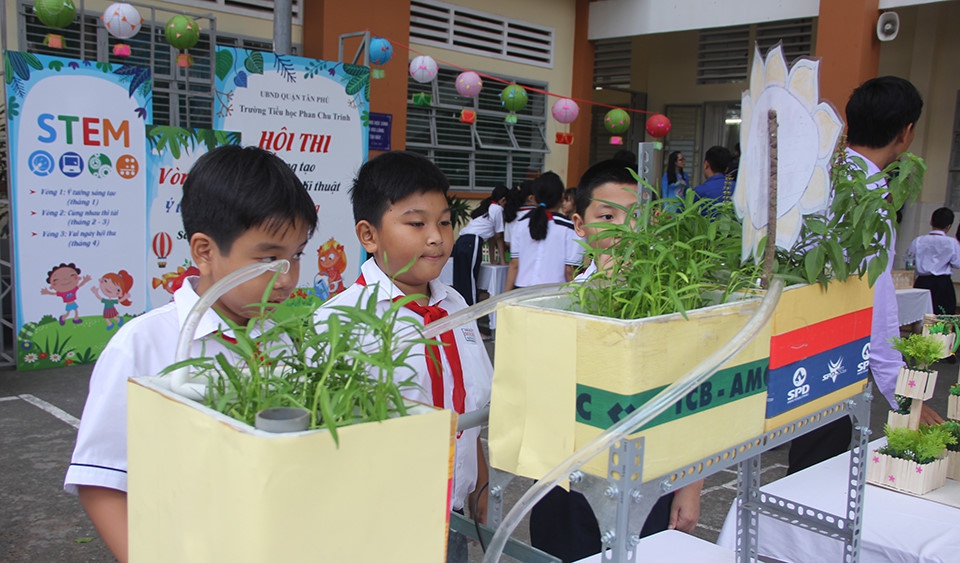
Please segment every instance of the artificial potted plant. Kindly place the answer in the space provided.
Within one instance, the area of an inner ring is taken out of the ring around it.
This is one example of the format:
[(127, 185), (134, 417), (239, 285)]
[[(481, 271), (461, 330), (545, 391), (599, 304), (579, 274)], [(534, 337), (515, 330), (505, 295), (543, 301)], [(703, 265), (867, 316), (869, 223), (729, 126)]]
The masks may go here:
[(960, 344), (957, 340), (957, 320), (952, 318), (950, 322), (938, 319), (929, 325), (925, 323), (922, 330), (922, 334), (927, 335), (941, 342), (943, 349), (944, 357), (948, 357), (956, 352), (958, 344)]
[(906, 337), (897, 337), (891, 340), (894, 349), (900, 352), (903, 356), (907, 365), (901, 367), (898, 375), (895, 394), (922, 401), (929, 400), (933, 396), (938, 372), (929, 368), (944, 356), (944, 347), (941, 341), (931, 335), (912, 334)]
[(887, 425), (892, 428), (901, 428), (918, 429), (921, 412), (923, 402), (918, 400), (916, 401), (911, 398), (900, 395), (895, 395), (895, 399), (898, 407), (887, 412)]
[(948, 465), (947, 470), (947, 479), (960, 480), (960, 423), (953, 420), (943, 422), (940, 426), (954, 437), (956, 441), (947, 445), (946, 457)]
[(960, 382), (951, 386), (949, 390), (947, 415), (949, 419), (956, 420), (960, 420)]
[[(200, 370), (175, 386), (173, 376), (132, 380), (128, 383), (129, 427), (129, 526), (131, 559), (145, 561), (284, 560), (383, 560), (397, 553), (418, 553), (431, 560), (441, 560), (445, 552), (449, 513), (449, 481), (456, 414), (404, 401), (393, 381), (393, 371), (404, 363), (413, 342), (397, 344), (396, 333), (410, 326), (396, 318), (401, 302), (385, 315), (377, 315), (373, 301), (360, 308), (345, 308), (318, 327), (312, 315), (317, 303), (301, 293), (276, 310), (263, 308), (256, 327), (231, 327), (236, 343), (226, 345), (239, 360), (231, 361), (225, 356), (189, 359), (172, 367)], [(257, 430), (252, 425), (258, 413), (273, 407), (299, 407), (310, 413), (309, 431), (279, 434)], [(387, 496), (405, 509), (405, 519), (379, 509)], [(377, 529), (378, 542), (369, 542), (369, 529)], [(376, 377), (370, 377), (370, 365), (380, 369)]]
[(918, 495), (922, 495), (944, 485), (947, 474), (947, 460), (943, 457), (948, 444), (955, 444), (957, 440), (950, 431), (940, 426), (929, 426), (921, 425), (919, 429), (897, 428), (885, 427), (887, 444), (872, 452), (868, 460), (867, 481), (877, 485)]

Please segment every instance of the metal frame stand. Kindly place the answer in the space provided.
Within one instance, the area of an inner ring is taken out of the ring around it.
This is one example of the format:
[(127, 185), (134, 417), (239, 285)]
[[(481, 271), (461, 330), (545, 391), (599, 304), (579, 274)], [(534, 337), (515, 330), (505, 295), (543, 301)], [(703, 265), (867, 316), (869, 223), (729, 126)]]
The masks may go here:
[[(758, 561), (758, 526), (761, 513), (844, 542), (844, 563), (857, 563), (859, 558), (869, 423), (872, 390), (870, 384), (863, 392), (802, 418), (690, 464), (675, 472), (641, 483), (644, 453), (643, 438), (622, 441), (611, 447), (606, 479), (577, 471), (570, 475), (570, 488), (583, 494), (591, 504), (600, 526), (604, 560), (616, 562), (634, 561), (632, 551), (640, 541), (639, 532), (648, 514), (661, 495), (736, 465), (738, 477), (736, 550), (738, 562)], [(760, 491), (760, 454), (846, 416), (852, 416), (854, 429), (848, 476), (847, 510), (844, 516), (835, 515)], [(491, 469), (487, 522), (496, 529), (502, 517), (502, 491), (514, 475)]]

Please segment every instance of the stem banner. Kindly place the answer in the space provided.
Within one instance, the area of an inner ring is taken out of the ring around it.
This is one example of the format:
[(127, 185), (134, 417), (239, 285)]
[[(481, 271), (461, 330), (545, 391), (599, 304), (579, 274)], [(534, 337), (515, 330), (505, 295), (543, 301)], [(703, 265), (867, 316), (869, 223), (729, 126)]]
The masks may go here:
[(318, 227), (307, 248), (301, 268), (300, 286), (311, 287), (315, 295), (323, 300), (339, 292), (357, 276), (362, 262), (361, 248), (356, 238), (349, 194), (354, 176), (367, 157), (369, 138), (370, 67), (232, 48), (218, 48), (216, 55), (216, 91), (214, 129), (240, 131), (244, 145), (255, 145), (278, 155), (296, 172), (314, 199), (318, 215)]
[(74, 60), (7, 50), (4, 56), (10, 153), (14, 278), (19, 369), (40, 369), (80, 363), (92, 363), (123, 321), (147, 310), (147, 290), (144, 217), (146, 185), (144, 124), (152, 119), (150, 70), (145, 68)]

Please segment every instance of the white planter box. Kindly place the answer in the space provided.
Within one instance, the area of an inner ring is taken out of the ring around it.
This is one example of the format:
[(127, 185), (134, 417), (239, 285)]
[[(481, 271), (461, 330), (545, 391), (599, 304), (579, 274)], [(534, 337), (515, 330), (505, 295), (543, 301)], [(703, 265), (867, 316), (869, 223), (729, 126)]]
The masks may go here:
[(944, 485), (947, 477), (948, 463), (946, 459), (940, 459), (928, 464), (920, 465), (915, 462), (891, 457), (875, 450), (871, 452), (870, 456), (867, 461), (867, 481), (876, 485), (918, 495), (922, 495)]
[(910, 369), (905, 366), (902, 366), (898, 375), (895, 393), (896, 394), (924, 401), (932, 398), (935, 389), (938, 371), (921, 371)]
[(952, 451), (948, 450), (946, 453), (946, 459), (948, 463), (947, 472), (947, 478), (955, 480), (960, 480), (960, 452)]
[(928, 334), (926, 327), (924, 330), (924, 334), (935, 339), (940, 342), (944, 350), (942, 358), (945, 358), (951, 356), (953, 347), (956, 337), (956, 333), (942, 334)]
[(897, 413), (892, 410), (888, 412), (887, 423), (891, 428), (908, 428), (914, 430), (918, 429), (923, 402), (918, 400), (913, 400), (911, 406), (910, 413), (905, 415)]
[(960, 396), (950, 394), (948, 397), (948, 402), (947, 415), (949, 419), (956, 420), (960, 420)]

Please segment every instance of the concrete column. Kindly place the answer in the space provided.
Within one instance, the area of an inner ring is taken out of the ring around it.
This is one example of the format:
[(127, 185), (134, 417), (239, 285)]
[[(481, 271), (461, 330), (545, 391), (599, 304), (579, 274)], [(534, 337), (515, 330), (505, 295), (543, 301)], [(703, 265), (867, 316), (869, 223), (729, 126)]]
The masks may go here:
[(876, 26), (879, 15), (879, 0), (821, 0), (817, 29), (816, 56), (820, 58), (820, 95), (833, 103), (842, 115), (850, 95), (857, 86), (868, 79), (877, 76), (880, 50), (880, 43), (876, 36)]
[[(589, 0), (576, 0), (576, 19), (574, 35), (574, 48), (571, 93), (573, 98), (588, 100), (593, 99), (594, 49), (593, 43), (588, 40)], [(569, 126), (575, 141), (568, 149), (567, 186), (576, 186), (580, 177), (590, 165), (591, 121), (591, 107), (581, 103), (579, 118)], [(547, 104), (552, 104), (555, 100), (549, 99)], [(552, 143), (554, 139), (547, 139), (548, 143)]]

